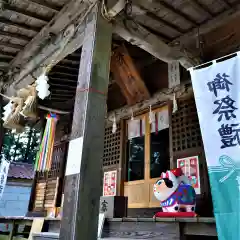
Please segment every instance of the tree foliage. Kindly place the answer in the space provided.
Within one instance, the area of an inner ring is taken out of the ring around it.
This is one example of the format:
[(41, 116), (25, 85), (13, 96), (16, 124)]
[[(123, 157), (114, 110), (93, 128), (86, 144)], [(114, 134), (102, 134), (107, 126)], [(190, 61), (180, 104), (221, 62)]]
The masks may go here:
[(26, 127), (24, 132), (19, 134), (17, 134), (12, 131), (7, 129), (5, 133), (2, 150), (1, 156), (10, 161), (29, 163), (34, 163), (35, 161), (36, 156), (40, 143), (40, 131), (37, 129)]

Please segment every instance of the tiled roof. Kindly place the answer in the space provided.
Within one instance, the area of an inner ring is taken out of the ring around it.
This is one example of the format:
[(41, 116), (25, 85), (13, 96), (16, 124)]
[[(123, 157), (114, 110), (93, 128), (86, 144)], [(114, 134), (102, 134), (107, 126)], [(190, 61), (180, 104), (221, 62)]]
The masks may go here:
[(11, 163), (8, 174), (9, 179), (10, 178), (28, 179), (33, 179), (34, 177), (34, 165), (30, 164), (22, 163)]

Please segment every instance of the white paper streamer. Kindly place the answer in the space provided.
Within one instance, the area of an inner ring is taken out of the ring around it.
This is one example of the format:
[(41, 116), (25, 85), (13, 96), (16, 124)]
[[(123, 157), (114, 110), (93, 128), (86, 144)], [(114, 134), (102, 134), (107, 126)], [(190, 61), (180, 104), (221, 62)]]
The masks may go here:
[(176, 96), (174, 92), (173, 97), (173, 107), (172, 112), (173, 114), (177, 112), (178, 111), (178, 107), (176, 99)]
[(112, 128), (112, 132), (113, 134), (116, 133), (117, 129), (116, 118), (115, 114), (114, 116)]
[(155, 120), (155, 116), (153, 112), (152, 111), (151, 104), (150, 106), (149, 109), (150, 107), (149, 116), (149, 123), (152, 124)]
[(36, 81), (37, 87), (36, 85), (36, 89), (38, 93), (38, 97), (43, 100), (44, 99), (50, 94), (48, 80), (49, 80), (47, 75), (45, 73), (45, 72), (39, 76)]
[(6, 105), (5, 105), (3, 109), (4, 109), (2, 120), (5, 122), (8, 118), (12, 111), (12, 107), (13, 105), (11, 101)]

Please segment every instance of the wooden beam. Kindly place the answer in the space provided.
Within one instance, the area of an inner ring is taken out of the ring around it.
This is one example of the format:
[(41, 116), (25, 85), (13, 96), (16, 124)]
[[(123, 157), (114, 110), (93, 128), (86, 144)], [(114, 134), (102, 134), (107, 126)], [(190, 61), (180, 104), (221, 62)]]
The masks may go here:
[(47, 101), (55, 100), (53, 101), (57, 100), (62, 101), (67, 101), (70, 99), (68, 98), (56, 96), (51, 96), (50, 99), (45, 99), (44, 102)]
[(113, 76), (119, 86), (129, 105), (132, 105), (138, 102), (140, 102), (149, 98), (150, 96), (149, 92), (144, 82), (136, 68), (132, 59), (129, 54), (127, 50), (124, 46), (121, 46), (114, 50), (111, 61), (111, 71), (113, 74)]
[(46, 0), (27, 0), (28, 2), (33, 3), (37, 5), (42, 7), (47, 8), (55, 12), (56, 12), (60, 11), (62, 7), (58, 6), (57, 6), (54, 4), (53, 4)]
[(55, 69), (59, 69), (57, 68), (62, 69), (63, 69), (67, 70), (79, 72), (77, 71), (79, 70), (78, 67), (71, 67), (60, 63), (63, 63), (61, 62), (57, 64), (54, 68)]
[[(116, 121), (118, 122), (122, 119), (126, 119), (131, 117), (132, 112), (136, 115), (149, 108), (150, 105), (154, 107), (156, 105), (167, 102), (173, 100), (173, 94), (172, 89), (166, 88), (156, 93), (150, 98), (149, 99), (144, 101), (145, 102), (138, 103), (132, 106), (127, 107), (125, 106), (123, 107), (108, 113), (108, 115), (106, 119), (106, 124), (108, 125), (112, 124), (112, 122), (114, 118), (114, 116), (116, 117)], [(191, 81), (189, 80), (187, 83), (179, 85), (175, 89), (176, 98), (185, 97), (186, 95), (193, 94), (193, 91), (191, 86), (189, 86)]]
[(76, 86), (77, 84), (77, 78), (76, 80), (72, 80), (68, 78), (59, 78), (50, 76), (49, 78), (51, 82), (65, 82), (66, 84), (71, 83), (75, 84)]
[(2, 46), (14, 49), (22, 50), (24, 47), (23, 45), (10, 43), (11, 42), (6, 42), (0, 41), (0, 46)]
[[(63, 217), (61, 221), (60, 240), (77, 240), (81, 239), (92, 240), (98, 239), (97, 235), (98, 229), (99, 204), (102, 191), (102, 160), (104, 145), (104, 131), (106, 107), (106, 101), (109, 78), (109, 69), (111, 53), (111, 46), (112, 32), (111, 24), (102, 18), (100, 9), (101, 1), (93, 9), (88, 17), (79, 72), (78, 87), (76, 94), (71, 137), (69, 145), (69, 153), (67, 161), (65, 184), (63, 213)], [(91, 91), (80, 91), (83, 89), (95, 89), (97, 92)]]
[(69, 77), (76, 77), (76, 82), (77, 80), (78, 74), (71, 73), (69, 72), (65, 72), (53, 71), (49, 73), (49, 76), (61, 75)]
[[(19, 53), (15, 59), (11, 63), (11, 68), (7, 74), (9, 78), (8, 82), (4, 86), (4, 90), (7, 95), (11, 95), (15, 93), (15, 91), (35, 81), (35, 78), (41, 74), (43, 70), (48, 64), (52, 63), (56, 64), (62, 60), (68, 55), (72, 53), (81, 47), (83, 42), (85, 25), (85, 19), (88, 12), (92, 9), (96, 2), (93, 0), (91, 2), (78, 0), (72, 0), (57, 16), (57, 18), (50, 22), (50, 25), (43, 29), (37, 37), (31, 41), (31, 43), (26, 46), (24, 50)], [(46, 35), (50, 33), (51, 29), (55, 34), (55, 31), (59, 30), (58, 34), (52, 39), (48, 37), (48, 40), (45, 39)], [(65, 41), (67, 44), (59, 55), (60, 48)], [(45, 41), (47, 43), (39, 49), (39, 45), (43, 45), (41, 41)], [(70, 26), (72, 30), (68, 31)], [(74, 24), (70, 24), (70, 22), (74, 22)], [(66, 29), (62, 31), (62, 33), (60, 29)], [(63, 27), (68, 26), (68, 29)], [(39, 52), (35, 53), (36, 49)], [(18, 72), (14, 74), (13, 72)]]
[[(9, 67), (10, 63), (8, 62), (0, 61), (0, 68), (5, 68)], [(0, 85), (1, 85), (1, 84), (0, 83)]]
[(74, 94), (70, 93), (63, 93), (65, 94), (61, 93), (52, 92), (50, 96), (50, 97), (53, 96), (65, 97), (68, 98), (74, 96)]
[[(49, 38), (50, 35), (60, 35), (63, 30), (73, 22), (77, 25), (85, 19), (85, 15), (91, 6), (93, 6), (97, 0), (72, 0), (64, 6), (60, 12), (56, 14), (54, 18), (36, 35), (29, 44), (26, 45), (25, 49), (18, 54), (11, 64), (14, 67), (20, 67), (26, 64), (34, 56), (40, 51), (43, 46), (42, 42), (46, 41), (46, 47), (47, 49), (47, 44), (51, 43), (57, 36), (53, 36), (54, 39)], [(83, 32), (83, 29), (79, 28), (77, 32), (78, 34)], [(58, 40), (62, 37), (59, 36)], [(57, 48), (60, 43), (58, 42)], [(55, 43), (56, 45), (56, 40)], [(46, 52), (45, 55), (46, 57)]]
[(62, 84), (58, 84), (57, 82), (57, 84), (50, 82), (50, 86), (57, 87), (65, 88), (66, 89), (72, 89), (76, 90), (77, 85), (76, 83), (76, 86), (66, 85)]
[(240, 4), (238, 4), (234, 6), (235, 7), (226, 11), (225, 11), (214, 18), (199, 26), (193, 29), (187, 33), (177, 38), (169, 44), (172, 46), (180, 45), (184, 45), (192, 41), (200, 35), (202, 35), (207, 34), (207, 33), (212, 31), (217, 28), (222, 26), (232, 20), (235, 19), (240, 16)]
[(3, 54), (0, 52), (0, 58), (1, 60), (5, 59), (10, 61), (11, 60), (15, 57), (12, 56)]
[(70, 60), (65, 58), (65, 60), (64, 58), (61, 62), (65, 64), (68, 64), (73, 65), (78, 67), (79, 65), (79, 61)]
[(66, 96), (71, 95), (69, 96), (74, 96), (76, 91), (76, 89), (58, 89), (54, 88), (50, 90), (52, 94), (52, 96), (57, 95), (63, 95), (61, 94), (65, 95), (66, 92)]
[(191, 57), (185, 55), (187, 54), (169, 46), (156, 36), (148, 31), (143, 27), (135, 22), (130, 20), (126, 20), (123, 25), (123, 22), (118, 21), (115, 26), (114, 32), (116, 33), (124, 39), (134, 45), (136, 45), (157, 58), (163, 61), (168, 63), (173, 61), (178, 60), (182, 66), (186, 69), (199, 63), (199, 59), (189, 58)]
[(162, 0), (132, 0), (133, 4), (145, 6), (143, 5), (149, 5), (153, 4), (154, 5), (156, 9), (165, 9), (170, 13), (176, 16), (177, 17), (179, 17), (191, 24), (192, 26), (196, 26), (197, 25), (194, 19), (191, 18), (187, 15), (179, 10), (178, 10), (169, 4)]
[[(164, 32), (164, 29), (168, 29), (166, 30), (172, 35), (178, 36), (179, 35), (182, 33), (184, 33), (184, 31), (177, 26), (171, 23), (170, 23), (163, 19), (157, 16), (156, 15), (156, 14), (149, 11), (143, 7), (141, 6), (136, 5), (132, 6), (132, 11), (131, 15), (134, 19), (136, 21), (145, 26), (147, 26), (155, 31), (160, 32), (160, 33)], [(167, 36), (168, 38), (170, 37), (168, 36)]]
[(6, 19), (2, 17), (0, 17), (0, 23), (6, 24), (7, 25), (16, 27), (22, 29), (29, 31), (32, 31), (37, 32), (41, 30), (41, 28), (36, 27), (28, 25), (24, 23), (17, 23), (12, 21), (8, 19)]
[(49, 17), (46, 17), (37, 13), (29, 11), (25, 9), (19, 8), (18, 7), (7, 4), (5, 4), (4, 9), (7, 10), (14, 12), (18, 14), (24, 15), (24, 16), (39, 20), (45, 23), (51, 20)]
[(31, 38), (27, 36), (21, 34), (15, 33), (4, 31), (0, 31), (0, 36), (8, 37), (22, 40), (27, 41), (27, 42), (31, 40)]
[(206, 15), (207, 13), (208, 17), (212, 17), (213, 15), (213, 14), (206, 5), (205, 5), (198, 0), (192, 0), (187, 2), (191, 3), (189, 4), (193, 4), (191, 5), (196, 8), (201, 11), (203, 11)]

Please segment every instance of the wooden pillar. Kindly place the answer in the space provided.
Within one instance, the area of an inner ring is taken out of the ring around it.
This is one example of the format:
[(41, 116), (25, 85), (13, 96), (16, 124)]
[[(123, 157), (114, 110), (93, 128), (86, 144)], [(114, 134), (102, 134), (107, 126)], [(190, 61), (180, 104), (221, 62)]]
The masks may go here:
[[(1, 119), (0, 124), (0, 151), (1, 153), (4, 141), (4, 136), (5, 132), (3, 126), (3, 122)], [(0, 115), (2, 119), (3, 116), (3, 98), (4, 97), (0, 96)]]
[(104, 126), (106, 110), (106, 102), (109, 79), (109, 69), (111, 53), (112, 25), (101, 17), (99, 4), (96, 4), (92, 11), (88, 14), (86, 22), (85, 35), (82, 50), (79, 73), (72, 127), (71, 141), (69, 143), (69, 147), (66, 170), (66, 178), (64, 195), (63, 218), (61, 223), (60, 236), (60, 240), (77, 240), (81, 239), (92, 240), (96, 240), (97, 236), (99, 207), (99, 201), (102, 194), (102, 160), (104, 144)]

